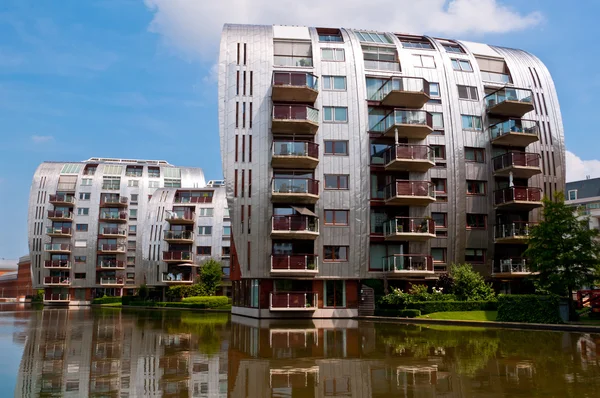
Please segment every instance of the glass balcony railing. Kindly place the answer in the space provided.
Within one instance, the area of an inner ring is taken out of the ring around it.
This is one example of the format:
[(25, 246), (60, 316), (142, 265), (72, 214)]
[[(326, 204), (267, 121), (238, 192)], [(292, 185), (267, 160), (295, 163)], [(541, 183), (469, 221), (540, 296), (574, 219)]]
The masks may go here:
[(538, 123), (532, 120), (518, 119), (509, 119), (509, 120), (492, 125), (489, 129), (492, 141), (500, 137), (507, 135), (511, 133), (515, 133), (526, 134), (537, 137), (539, 130)]
[(185, 204), (206, 203), (212, 203), (212, 199), (213, 199), (212, 195), (208, 195), (204, 196), (176, 196), (174, 199), (174, 203)]
[(124, 261), (116, 260), (102, 260), (104, 261), (100, 261), (99, 266), (102, 269), (114, 269), (125, 268), (125, 263)]
[(494, 265), (493, 273), (512, 274), (526, 274), (531, 272), (529, 267), (525, 258), (510, 258), (506, 259), (501, 259), (497, 261)]
[(397, 181), (386, 186), (384, 192), (384, 198), (387, 200), (395, 197), (402, 196), (414, 197), (431, 198), (435, 199), (435, 186), (429, 181), (420, 181), (398, 180)]
[(164, 251), (163, 254), (163, 261), (186, 261), (190, 262), (193, 261), (193, 253), (188, 251)]
[(397, 109), (391, 112), (375, 125), (375, 126), (370, 129), (375, 132), (385, 132), (394, 126), (402, 125), (421, 126), (426, 126), (432, 129), (433, 123), (432, 116), (429, 112), (421, 110), (403, 110)]
[(526, 103), (527, 104), (532, 104), (532, 91), (527, 89), (511, 88), (503, 88), (483, 97), (487, 108), (489, 109), (502, 103), (506, 101)]
[(47, 301), (69, 301), (70, 299), (70, 295), (65, 293), (45, 293), (44, 296), (44, 300)]
[(311, 292), (272, 292), (270, 295), (270, 310), (316, 310), (318, 303), (318, 294)]
[(127, 230), (111, 227), (101, 227), (99, 230), (99, 234), (102, 235), (110, 235), (127, 236), (128, 233)]
[(169, 211), (166, 217), (166, 220), (171, 222), (174, 221), (194, 221), (195, 217), (195, 213), (191, 211), (187, 210), (172, 210), (174, 211)]
[(319, 148), (318, 144), (310, 142), (277, 141), (273, 143), (273, 156), (304, 156), (309, 157), (318, 158), (319, 154)]
[(272, 187), (273, 193), (284, 194), (288, 193), (291, 194), (306, 194), (319, 195), (319, 181), (314, 179), (306, 178), (292, 178), (274, 177)]
[(424, 255), (404, 254), (394, 254), (396, 255), (388, 256), (383, 258), (383, 271), (386, 272), (402, 273), (404, 272), (408, 273), (412, 272), (425, 273), (434, 273), (433, 261), (431, 256)]
[(511, 167), (532, 167), (539, 168), (541, 155), (538, 153), (514, 152), (510, 152), (494, 157), (492, 160), (494, 171), (496, 171)]
[(319, 222), (318, 217), (298, 215), (281, 215), (272, 217), (272, 232), (310, 232), (319, 233)]
[(398, 145), (391, 147), (384, 152), (384, 164), (388, 164), (396, 160), (402, 161), (403, 160), (420, 160), (434, 162), (435, 160), (433, 149), (427, 145), (420, 145), (398, 144)]
[(127, 248), (126, 245), (120, 244), (101, 244), (97, 247), (99, 251), (108, 252), (125, 252)]
[(45, 251), (71, 251), (71, 246), (70, 244), (52, 243), (47, 243), (44, 245)]
[(101, 277), (99, 283), (101, 285), (123, 285), (124, 283), (124, 278), (122, 277)]
[(536, 203), (541, 202), (542, 198), (542, 189), (535, 187), (510, 187), (504, 189), (496, 190), (494, 193), (494, 203), (496, 206), (509, 203), (516, 202), (529, 202)]
[(274, 272), (297, 271), (318, 272), (318, 256), (314, 254), (279, 254), (271, 256), (271, 271)]
[(69, 211), (57, 210), (52, 210), (47, 212), (48, 218), (52, 219), (71, 220), (73, 219), (73, 213)]
[(70, 281), (69, 275), (64, 275), (60, 276), (50, 276), (44, 277), (44, 284), (47, 285), (70, 285), (71, 283), (71, 279)]
[(53, 204), (56, 203), (61, 203), (74, 204), (75, 200), (74, 196), (70, 195), (61, 194), (57, 194), (55, 195), (49, 195), (49, 202)]
[(72, 234), (72, 229), (68, 227), (47, 227), (46, 230), (46, 234), (51, 235), (58, 235), (71, 236)]
[(369, 97), (369, 100), (378, 101), (382, 101), (387, 95), (393, 91), (416, 93), (422, 93), (428, 96), (430, 93), (429, 82), (423, 78), (415, 77), (392, 77), (384, 82), (378, 90)]
[(318, 91), (318, 77), (310, 73), (302, 72), (283, 72), (277, 71), (273, 73), (273, 85), (276, 86), (301, 87), (309, 88), (313, 90)]
[(191, 273), (171, 272), (163, 272), (162, 275), (162, 282), (168, 283), (185, 282), (192, 283), (193, 281), (193, 277)]
[(502, 84), (510, 84), (512, 83), (512, 79), (510, 75), (511, 74), (507, 74), (495, 72), (481, 71), (482, 80), (485, 81)]
[(433, 219), (429, 218), (395, 217), (397, 218), (384, 222), (383, 226), (384, 236), (389, 236), (403, 234), (435, 234), (435, 223)]
[(167, 240), (193, 240), (194, 238), (194, 233), (191, 231), (169, 231), (169, 230), (164, 232), (164, 239)]
[(127, 212), (123, 211), (122, 212), (116, 211), (101, 211), (100, 214), (99, 218), (105, 220), (119, 220), (117, 221), (127, 220)]
[(495, 239), (525, 238), (529, 236), (532, 228), (537, 225), (537, 223), (525, 221), (516, 221), (510, 223), (504, 224), (500, 224), (495, 226)]
[(283, 121), (288, 120), (309, 121), (318, 124), (319, 122), (319, 111), (312, 107), (304, 105), (273, 105), (273, 119)]
[(69, 269), (71, 268), (71, 262), (67, 260), (48, 260), (44, 261), (44, 267), (47, 268)]
[(127, 205), (128, 203), (128, 198), (126, 197), (122, 197), (114, 195), (106, 195), (101, 198), (100, 206), (101, 204), (101, 206), (108, 205), (106, 206), (115, 205)]

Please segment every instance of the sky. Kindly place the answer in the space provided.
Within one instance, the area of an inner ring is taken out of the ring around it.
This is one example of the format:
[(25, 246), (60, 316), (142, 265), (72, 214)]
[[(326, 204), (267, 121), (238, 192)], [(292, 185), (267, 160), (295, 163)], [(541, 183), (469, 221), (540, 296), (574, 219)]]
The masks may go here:
[(586, 115), (596, 113), (594, 89), (600, 89), (599, 53), (596, 40), (600, 35), (600, 0), (580, 0), (567, 7), (563, 0), (337, 0), (87, 0), (1, 0), (0, 5), (0, 206), (0, 258), (16, 258), (27, 253), (27, 204), (32, 175), (42, 161), (77, 161), (95, 157), (113, 157), (166, 160), (175, 165), (202, 167), (207, 180), (222, 178), (218, 131), (216, 70), (220, 33), (224, 23), (286, 24), (370, 29), (408, 33), (418, 33), (524, 49), (538, 56), (550, 70), (557, 87), (565, 131), (568, 181), (600, 176), (600, 154)]

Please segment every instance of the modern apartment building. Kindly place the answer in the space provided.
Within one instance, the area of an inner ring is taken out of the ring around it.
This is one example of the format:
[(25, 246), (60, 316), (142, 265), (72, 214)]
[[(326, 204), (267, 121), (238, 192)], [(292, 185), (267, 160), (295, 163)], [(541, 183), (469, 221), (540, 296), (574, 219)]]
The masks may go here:
[[(176, 167), (164, 161), (93, 158), (83, 162), (44, 162), (37, 168), (31, 188), (29, 212), (29, 241), (33, 287), (45, 290), (45, 303), (88, 304), (94, 297), (131, 295), (142, 283), (154, 288), (193, 283), (203, 260), (212, 257), (227, 259), (229, 240), (224, 234), (229, 220), (224, 219), (226, 205), (223, 184), (206, 184), (201, 169)], [(213, 228), (218, 234), (211, 235)]]
[(291, 314), (315, 317), (339, 317), (356, 315), (360, 303), (360, 280), (380, 279), (388, 286), (409, 287), (411, 283), (433, 281), (454, 262), (468, 262), (504, 291), (520, 291), (519, 281), (529, 273), (524, 253), (529, 228), (537, 219), (542, 196), (564, 190), (564, 150), (563, 129), (556, 91), (548, 69), (534, 56), (525, 51), (463, 41), (362, 30), (284, 26), (226, 25), (222, 34), (219, 69), (219, 112), (222, 155), (234, 244), (232, 267), (234, 313), (258, 317), (279, 317)]
[(595, 178), (566, 183), (565, 203), (577, 209), (582, 209), (583, 215), (589, 217), (589, 224), (590, 228), (600, 229), (600, 178)]

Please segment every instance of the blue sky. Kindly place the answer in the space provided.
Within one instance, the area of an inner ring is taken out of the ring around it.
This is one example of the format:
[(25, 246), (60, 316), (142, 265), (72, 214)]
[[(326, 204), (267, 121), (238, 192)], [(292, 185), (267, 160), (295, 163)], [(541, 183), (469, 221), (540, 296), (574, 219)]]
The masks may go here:
[(218, 134), (215, 70), (221, 25), (227, 22), (356, 27), (430, 34), (525, 49), (535, 54), (547, 65), (555, 80), (561, 104), (572, 179), (587, 175), (600, 176), (597, 145), (591, 138), (594, 127), (588, 124), (586, 114), (596, 114), (594, 90), (600, 87), (596, 38), (600, 37), (599, 23), (600, 2), (589, 0), (567, 7), (563, 0), (419, 0), (373, 0), (371, 10), (366, 10), (364, 0), (305, 0), (300, 6), (293, 0), (221, 0), (215, 3), (204, 0), (60, 0), (3, 0), (0, 5), (0, 202), (4, 211), (0, 212), (0, 258), (14, 258), (27, 253), (27, 202), (32, 176), (38, 164), (45, 160), (83, 160), (94, 156), (161, 159), (180, 165), (203, 167), (207, 179), (222, 177)]

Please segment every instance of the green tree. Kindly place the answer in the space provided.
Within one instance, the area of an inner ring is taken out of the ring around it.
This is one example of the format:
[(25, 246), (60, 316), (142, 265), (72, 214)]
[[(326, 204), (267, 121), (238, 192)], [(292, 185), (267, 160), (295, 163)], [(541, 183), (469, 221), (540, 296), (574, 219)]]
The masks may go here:
[(223, 274), (222, 269), (221, 263), (213, 259), (211, 259), (202, 264), (200, 271), (200, 277), (201, 283), (204, 288), (205, 294), (211, 296), (215, 294), (216, 290), (221, 284)]
[(478, 272), (474, 271), (470, 264), (452, 264), (451, 269), (451, 274), (453, 281), (452, 291), (458, 300), (471, 301), (483, 301), (493, 299), (495, 294), (492, 288), (491, 284), (486, 283), (482, 276)]
[(597, 240), (598, 230), (589, 228), (589, 221), (587, 217), (577, 217), (583, 215), (574, 213), (572, 208), (565, 204), (563, 194), (559, 191), (555, 196), (555, 200), (543, 199), (542, 221), (530, 231), (528, 248), (524, 254), (528, 261), (536, 285), (540, 290), (560, 295), (569, 299), (571, 318), (576, 317), (572, 297), (572, 292), (584, 286), (593, 284), (598, 275), (600, 254), (600, 246)]

